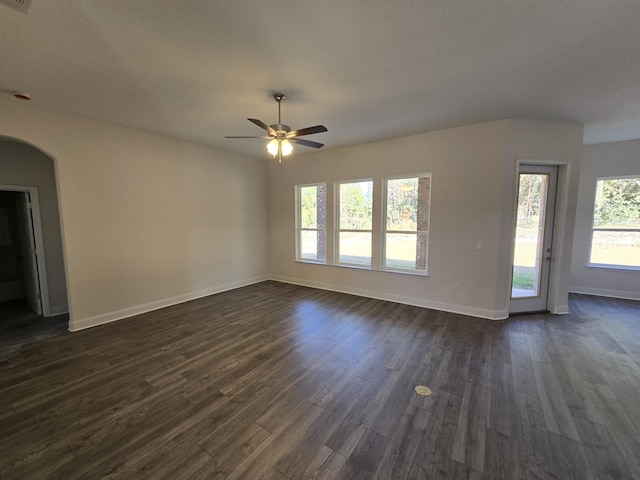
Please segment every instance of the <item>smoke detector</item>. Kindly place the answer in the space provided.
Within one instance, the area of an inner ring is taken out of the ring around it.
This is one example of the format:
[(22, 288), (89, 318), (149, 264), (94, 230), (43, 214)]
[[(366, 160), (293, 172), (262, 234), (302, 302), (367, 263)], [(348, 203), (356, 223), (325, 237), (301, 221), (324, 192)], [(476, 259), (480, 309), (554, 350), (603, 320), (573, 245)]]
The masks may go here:
[(26, 14), (30, 6), (32, 0), (0, 0), (0, 4), (5, 5)]

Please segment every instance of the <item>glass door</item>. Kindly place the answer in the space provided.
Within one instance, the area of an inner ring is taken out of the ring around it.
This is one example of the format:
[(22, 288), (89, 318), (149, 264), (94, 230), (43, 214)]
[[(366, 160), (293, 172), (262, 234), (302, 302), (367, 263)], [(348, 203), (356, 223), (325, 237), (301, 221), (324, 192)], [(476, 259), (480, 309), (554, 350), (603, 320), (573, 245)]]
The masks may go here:
[(515, 242), (512, 275), (510, 313), (546, 311), (550, 266), (552, 258), (552, 240), (557, 178), (557, 167), (520, 165)]

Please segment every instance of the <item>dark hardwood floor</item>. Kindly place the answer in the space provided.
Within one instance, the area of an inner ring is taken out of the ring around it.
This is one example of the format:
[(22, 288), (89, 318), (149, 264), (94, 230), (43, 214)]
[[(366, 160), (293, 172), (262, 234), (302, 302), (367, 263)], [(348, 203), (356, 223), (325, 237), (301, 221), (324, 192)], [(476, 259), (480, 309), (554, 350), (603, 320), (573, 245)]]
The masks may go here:
[[(640, 302), (572, 295), (570, 316), (524, 315), (498, 322), (273, 282), (265, 282), (80, 332), (38, 340), (0, 360), (0, 479), (274, 479), (283, 480), (306, 479), (640, 479)], [(415, 385), (430, 386), (434, 395), (423, 398), (414, 392)]]
[(0, 361), (5, 359), (31, 344), (47, 338), (51, 338), (68, 334), (68, 314), (59, 315), (45, 318), (36, 314), (28, 308), (26, 299), (20, 299), (0, 302)]

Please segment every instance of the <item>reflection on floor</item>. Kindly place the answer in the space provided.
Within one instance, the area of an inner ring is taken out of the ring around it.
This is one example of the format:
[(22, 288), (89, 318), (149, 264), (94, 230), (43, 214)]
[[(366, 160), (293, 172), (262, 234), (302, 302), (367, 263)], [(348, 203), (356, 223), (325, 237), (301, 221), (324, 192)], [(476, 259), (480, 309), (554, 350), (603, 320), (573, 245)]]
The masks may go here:
[(0, 302), (0, 361), (5, 359), (26, 346), (40, 340), (64, 335), (68, 333), (68, 314), (59, 315), (54, 317), (46, 317), (38, 316), (28, 308), (25, 299)]

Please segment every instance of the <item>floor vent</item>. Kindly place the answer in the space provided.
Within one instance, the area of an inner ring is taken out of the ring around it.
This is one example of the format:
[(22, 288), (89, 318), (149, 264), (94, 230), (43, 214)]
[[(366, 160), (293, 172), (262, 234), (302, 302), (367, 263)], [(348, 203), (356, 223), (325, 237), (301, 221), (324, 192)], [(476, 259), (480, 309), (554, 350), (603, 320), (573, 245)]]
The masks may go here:
[(0, 4), (5, 5), (26, 14), (31, 4), (31, 0), (0, 0)]

